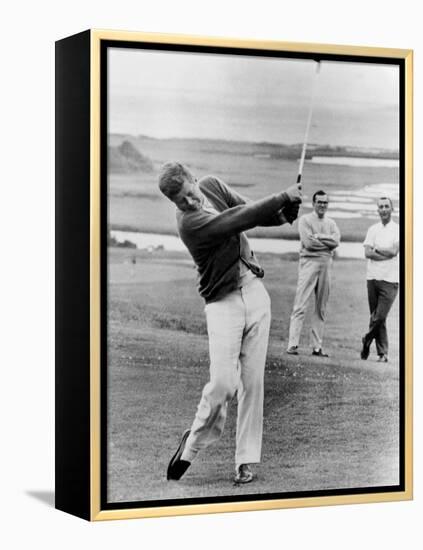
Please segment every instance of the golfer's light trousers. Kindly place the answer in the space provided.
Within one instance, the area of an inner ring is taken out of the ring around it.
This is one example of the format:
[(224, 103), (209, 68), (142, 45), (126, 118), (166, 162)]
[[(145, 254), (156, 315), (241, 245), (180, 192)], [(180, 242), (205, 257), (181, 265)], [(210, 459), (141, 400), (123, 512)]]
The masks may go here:
[(237, 394), (238, 404), (235, 465), (246, 463), (256, 463), (260, 461), (262, 440), (264, 367), (266, 358), (270, 325), (270, 299), (261, 281), (254, 277), (243, 287), (232, 292), (221, 300), (205, 305), (209, 340), (210, 364), (210, 380), (205, 386), (183, 455), (184, 460), (192, 461), (197, 453), (220, 438), (223, 431), (227, 413), (228, 402)]
[(298, 281), (292, 314), (290, 319), (289, 338), (288, 348), (292, 346), (298, 346), (308, 302), (314, 291), (315, 297), (315, 306), (311, 323), (311, 338), (313, 348), (320, 349), (322, 345), (326, 308), (329, 296), (332, 258), (327, 256), (322, 257), (301, 257), (299, 261)]

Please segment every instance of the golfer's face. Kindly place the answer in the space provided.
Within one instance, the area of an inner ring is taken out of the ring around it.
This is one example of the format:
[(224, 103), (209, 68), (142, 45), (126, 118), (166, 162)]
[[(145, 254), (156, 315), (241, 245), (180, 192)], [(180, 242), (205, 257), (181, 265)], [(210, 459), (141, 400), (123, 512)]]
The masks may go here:
[(174, 196), (173, 201), (176, 205), (179, 210), (184, 211), (190, 211), (199, 210), (203, 204), (204, 198), (198, 186), (197, 181), (193, 179), (194, 180), (185, 180), (183, 185), (181, 189), (178, 194)]
[(389, 222), (391, 218), (392, 212), (392, 208), (391, 203), (389, 199), (380, 199), (378, 202), (378, 212), (382, 222)]
[(319, 217), (323, 217), (325, 214), (327, 210), (328, 206), (328, 196), (326, 195), (317, 195), (313, 204), (314, 209), (316, 213)]

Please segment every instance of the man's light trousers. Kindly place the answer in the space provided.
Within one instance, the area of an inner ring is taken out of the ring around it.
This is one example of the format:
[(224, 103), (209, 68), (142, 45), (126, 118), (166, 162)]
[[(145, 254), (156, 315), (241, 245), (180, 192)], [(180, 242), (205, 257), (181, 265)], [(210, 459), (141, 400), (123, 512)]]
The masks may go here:
[(256, 463), (260, 461), (262, 443), (264, 370), (268, 344), (270, 324), (270, 298), (261, 281), (255, 277), (243, 287), (232, 292), (219, 301), (207, 304), (205, 308), (209, 340), (210, 366), (210, 381), (205, 385), (195, 418), (183, 454), (183, 459), (192, 461), (197, 453), (220, 438), (223, 431), (227, 413), (228, 402), (237, 394), (238, 405), (235, 461), (237, 465), (247, 463)]
[(314, 292), (315, 304), (311, 322), (311, 339), (313, 348), (318, 349), (322, 347), (326, 308), (329, 296), (332, 260), (329, 256), (322, 257), (300, 257), (299, 263), (298, 280), (293, 309), (290, 321), (288, 348), (294, 346), (298, 346), (308, 302)]

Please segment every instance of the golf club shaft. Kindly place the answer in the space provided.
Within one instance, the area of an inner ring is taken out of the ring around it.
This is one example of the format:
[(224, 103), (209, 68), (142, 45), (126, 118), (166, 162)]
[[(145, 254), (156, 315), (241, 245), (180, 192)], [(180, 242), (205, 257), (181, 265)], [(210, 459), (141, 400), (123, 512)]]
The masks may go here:
[(316, 61), (316, 69), (313, 80), (311, 97), (309, 111), (306, 128), (302, 151), (300, 159), (299, 168), (297, 179), (297, 184), (301, 183), (301, 179), (307, 146), (312, 117), (314, 100), (316, 87), (317, 76), (320, 70), (320, 61)]

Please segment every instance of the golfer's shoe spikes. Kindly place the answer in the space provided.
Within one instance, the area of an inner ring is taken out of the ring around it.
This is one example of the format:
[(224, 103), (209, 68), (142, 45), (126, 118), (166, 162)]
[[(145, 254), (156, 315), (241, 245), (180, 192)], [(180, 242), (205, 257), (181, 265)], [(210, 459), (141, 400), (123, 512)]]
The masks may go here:
[(190, 433), (190, 430), (186, 430), (183, 434), (181, 440), (177, 449), (170, 461), (167, 470), (167, 480), (179, 480), (184, 474), (191, 464), (191, 462), (181, 459), (186, 443), (188, 437)]

